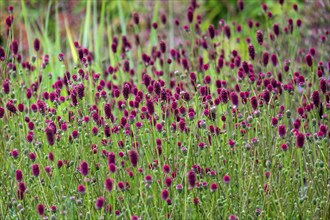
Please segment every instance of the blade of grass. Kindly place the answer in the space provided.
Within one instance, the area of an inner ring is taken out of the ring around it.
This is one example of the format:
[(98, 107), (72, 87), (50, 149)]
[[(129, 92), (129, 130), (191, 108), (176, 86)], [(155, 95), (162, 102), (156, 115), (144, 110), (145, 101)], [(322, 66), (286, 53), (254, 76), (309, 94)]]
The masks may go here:
[[(154, 7), (154, 11), (152, 21), (153, 23), (157, 21), (158, 17), (159, 7), (159, 0), (156, 0), (155, 3)], [(150, 39), (151, 45), (155, 45), (157, 40), (157, 34), (156, 30), (152, 28), (151, 31), (150, 35)], [(152, 47), (148, 48), (150, 49), (150, 54), (151, 52)]]
[[(31, 32), (29, 23), (28, 19), (27, 12), (25, 5), (25, 0), (21, 0), (22, 14), (23, 16), (26, 29), (26, 32), (28, 41), (28, 45), (32, 45), (31, 44), (31, 38), (30, 34)], [(29, 54), (31, 57), (32, 53), (32, 48), (29, 46)]]
[[(100, 18), (99, 27), (97, 42), (98, 40), (99, 49), (99, 53), (101, 53), (104, 51), (100, 51), (103, 49), (103, 45), (104, 37), (103, 39), (104, 33), (104, 22), (106, 5), (105, 3), (107, 2), (103, 1), (102, 2)], [(105, 59), (105, 57), (102, 58)], [(101, 60), (104, 61), (106, 60)]]
[(78, 57), (74, 44), (74, 40), (73, 42), (72, 36), (70, 30), (68, 26), (68, 23), (66, 19), (64, 20), (65, 22), (65, 26), (68, 42), (69, 40), (69, 44), (71, 51), (74, 62), (77, 62), (78, 61)]
[[(91, 42), (94, 48), (95, 58), (97, 60), (99, 60), (100, 51), (98, 50), (100, 49), (99, 45), (100, 41), (98, 39), (98, 24), (97, 20), (98, 16), (97, 7), (97, 1), (95, 0), (93, 2), (93, 32), (94, 38), (93, 36), (94, 41), (92, 42)], [(99, 66), (99, 62), (96, 62), (97, 66)], [(91, 38), (90, 41), (92, 40)]]
[(87, 2), (86, 11), (87, 9), (86, 13), (84, 29), (83, 42), (83, 46), (85, 47), (89, 46), (87, 45), (88, 43), (88, 36), (90, 29), (89, 31), (91, 16), (91, 5), (92, 1), (85, 1)]
[(58, 48), (61, 52), (60, 36), (60, 29), (59, 20), (58, 5), (58, 1), (56, 0), (55, 7), (55, 19), (56, 17), (55, 26), (55, 44), (56, 48)]
[(48, 30), (49, 22), (50, 10), (52, 5), (52, 1), (49, 1), (46, 15), (45, 24), (45, 28), (44, 26), (45, 31), (45, 35), (48, 36)]
[(168, 2), (169, 6), (169, 20), (170, 24), (169, 22), (170, 32), (170, 48), (173, 48), (174, 46), (174, 32), (173, 17), (173, 4), (174, 2), (172, 1), (170, 1)]
[(125, 35), (126, 35), (126, 24), (125, 19), (122, 8), (122, 4), (121, 1), (117, 1), (117, 6), (118, 8), (120, 21), (122, 34)]

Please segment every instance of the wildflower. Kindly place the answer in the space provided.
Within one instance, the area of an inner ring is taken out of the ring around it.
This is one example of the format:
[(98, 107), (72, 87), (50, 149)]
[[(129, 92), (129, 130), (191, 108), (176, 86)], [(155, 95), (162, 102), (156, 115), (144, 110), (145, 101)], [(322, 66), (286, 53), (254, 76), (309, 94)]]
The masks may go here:
[(224, 31), (225, 35), (228, 39), (231, 37), (231, 31), (229, 25), (226, 24), (224, 27)]
[(155, 110), (154, 109), (154, 105), (152, 101), (153, 100), (148, 99), (147, 102), (146, 106), (147, 106), (148, 111), (150, 115), (153, 115)]
[(37, 53), (40, 49), (40, 42), (38, 38), (37, 37), (34, 41), (34, 49)]
[(230, 179), (231, 179), (229, 175), (224, 175), (223, 180), (224, 183), (226, 184), (230, 183)]
[(25, 192), (26, 188), (25, 184), (23, 182), (19, 182), (18, 186), (18, 190), (23, 193)]
[(193, 19), (193, 10), (189, 9), (187, 12), (187, 18), (189, 23), (192, 23)]
[(8, 103), (7, 101), (6, 107), (9, 111), (15, 114), (16, 114), (17, 110), (13, 103), (11, 102), (13, 101), (9, 101)]
[(238, 217), (234, 215), (230, 215), (228, 219), (231, 220), (238, 220)]
[(101, 196), (97, 198), (95, 204), (96, 209), (102, 209), (102, 208), (104, 205), (105, 200), (104, 197)]
[(278, 119), (274, 117), (272, 118), (271, 119), (271, 123), (273, 127), (277, 126), (278, 122)]
[(311, 54), (307, 54), (305, 57), (306, 64), (310, 67), (313, 65), (313, 59)]
[(5, 112), (3, 107), (0, 107), (0, 118), (3, 118), (4, 116), (4, 112)]
[(16, 170), (15, 175), (15, 177), (16, 181), (21, 182), (23, 178), (23, 174), (21, 170)]
[(160, 47), (160, 51), (163, 53), (167, 52), (166, 51), (166, 45), (165, 41), (160, 41), (159, 45)]
[(136, 167), (138, 162), (138, 154), (136, 150), (130, 150), (128, 153), (130, 161), (133, 167)]
[(211, 39), (214, 39), (215, 35), (215, 29), (214, 25), (211, 24), (210, 26), (209, 24), (208, 31)]
[(195, 172), (191, 171), (189, 171), (187, 175), (188, 183), (190, 188), (194, 188), (194, 187), (196, 183), (196, 176)]
[(232, 104), (236, 107), (237, 107), (239, 102), (238, 96), (236, 92), (232, 92), (230, 93), (230, 97)]
[(179, 193), (180, 192), (184, 189), (183, 188), (182, 184), (178, 184), (177, 186), (176, 184), (176, 189)]
[(278, 133), (280, 137), (285, 137), (286, 133), (286, 128), (284, 124), (282, 124), (278, 126)]
[(19, 153), (17, 149), (16, 148), (12, 150), (11, 155), (14, 159), (17, 159), (19, 155)]
[(54, 128), (52, 126), (48, 125), (45, 129), (46, 138), (49, 145), (51, 145), (51, 146), (55, 144), (55, 135)]
[(134, 12), (132, 18), (133, 16), (133, 20), (135, 24), (135, 25), (139, 25), (140, 18), (138, 13), (136, 12)]
[(38, 177), (40, 173), (39, 165), (37, 164), (33, 164), (32, 167), (32, 172), (33, 176)]
[(166, 200), (169, 196), (169, 191), (167, 189), (163, 189), (165, 190), (162, 190), (161, 194), (161, 198), (164, 200)]
[(241, 11), (243, 11), (244, 7), (244, 1), (242, 0), (238, 0), (237, 3), (238, 9)]
[(135, 215), (134, 214), (131, 218), (131, 220), (140, 220), (141, 218), (139, 216)]
[(82, 161), (79, 167), (79, 169), (80, 173), (84, 176), (87, 176), (89, 172), (89, 170), (88, 163), (86, 161)]
[(273, 30), (275, 35), (278, 36), (280, 33), (279, 25), (278, 24), (274, 24), (273, 26)]
[(111, 173), (116, 173), (116, 165), (114, 163), (110, 163), (109, 165), (108, 163), (108, 168)]
[(170, 165), (166, 164), (163, 166), (163, 172), (165, 173), (169, 173), (170, 171)]
[(107, 191), (110, 192), (111, 192), (113, 188), (113, 182), (115, 181), (109, 178), (108, 178), (106, 179), (104, 184)]
[(11, 51), (15, 56), (18, 52), (18, 42), (19, 41), (16, 40), (12, 41), (12, 42), (10, 46)]
[(44, 205), (42, 204), (38, 204), (37, 206), (37, 210), (39, 215), (42, 216), (44, 215), (44, 210), (45, 212), (44, 207)]
[(77, 189), (78, 193), (83, 194), (85, 194), (86, 190), (85, 186), (83, 185), (78, 185)]
[(272, 54), (270, 58), (273, 65), (273, 66), (277, 66), (277, 61), (278, 63), (277, 58), (276, 54)]
[(29, 157), (31, 161), (35, 161), (36, 159), (36, 154), (32, 152), (29, 154)]
[(212, 183), (210, 186), (210, 190), (211, 192), (215, 192), (218, 188), (218, 187), (217, 183)]
[(193, 200), (193, 202), (196, 206), (197, 205), (199, 204), (199, 200), (196, 196)]
[(304, 145), (305, 139), (305, 135), (301, 133), (298, 133), (296, 137), (296, 147), (298, 148), (302, 148)]
[(318, 91), (316, 90), (317, 91), (313, 91), (312, 96), (312, 100), (315, 106), (319, 106), (320, 102), (320, 96)]
[(250, 58), (253, 60), (254, 60), (255, 56), (255, 50), (253, 45), (251, 44), (248, 45), (248, 50)]
[(319, 83), (319, 87), (323, 94), (325, 94), (327, 90), (327, 83), (325, 79), (323, 78), (321, 78)]
[(164, 180), (164, 184), (166, 187), (170, 187), (172, 184), (172, 178), (168, 177)]

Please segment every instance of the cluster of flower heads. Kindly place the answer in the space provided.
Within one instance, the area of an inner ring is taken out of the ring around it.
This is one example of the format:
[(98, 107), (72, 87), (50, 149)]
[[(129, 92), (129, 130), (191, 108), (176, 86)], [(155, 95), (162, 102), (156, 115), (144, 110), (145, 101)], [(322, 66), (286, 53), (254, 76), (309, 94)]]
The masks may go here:
[[(104, 208), (111, 213), (113, 205), (108, 198), (113, 191), (125, 191), (135, 187), (125, 180), (124, 173), (129, 177), (141, 176), (146, 188), (155, 190), (152, 171), (161, 170), (165, 176), (157, 179), (158, 185), (162, 187), (159, 198), (172, 206), (175, 192), (172, 188), (179, 192), (207, 188), (218, 195), (233, 179), (225, 165), (232, 162), (219, 158), (214, 164), (200, 165), (201, 161), (192, 159), (200, 154), (209, 154), (214, 147), (231, 149), (227, 153), (238, 151), (244, 147), (248, 150), (258, 149), (259, 135), (267, 135), (278, 142), (267, 143), (285, 151), (302, 148), (316, 140), (329, 143), (328, 112), (330, 108), (329, 74), (330, 70), (330, 61), (323, 60), (322, 47), (327, 41), (328, 31), (320, 35), (320, 48), (302, 48), (296, 55), (284, 50), (280, 40), (300, 35), (303, 20), (289, 18), (282, 28), (266, 4), (262, 4), (262, 10), (273, 24), (269, 28), (251, 20), (245, 24), (227, 23), (222, 19), (217, 26), (210, 24), (205, 32), (201, 31), (202, 15), (196, 14), (199, 4), (192, 0), (187, 10), (187, 22), (183, 26), (179, 20), (172, 21), (178, 30), (190, 36), (189, 47), (170, 48), (165, 38), (155, 45), (151, 45), (151, 53), (143, 52), (140, 58), (130, 59), (127, 52), (138, 48), (141, 43), (138, 34), (134, 35), (135, 45), (130, 41), (130, 36), (112, 37), (111, 52), (120, 58), (118, 62), (105, 68), (102, 74), (93, 70), (94, 57), (93, 52), (74, 41), (78, 59), (78, 68), (66, 71), (63, 75), (54, 80), (48, 91), (42, 91), (43, 74), (38, 75), (35, 81), (17, 78), (16, 71), (22, 71), (26, 74), (35, 73), (37, 69), (45, 70), (51, 58), (46, 54), (42, 55), (42, 46), (38, 38), (33, 41), (36, 58), (42, 60), (40, 68), (37, 62), (23, 61), (23, 55), (19, 53), (19, 42), (11, 36), (14, 21), (13, 7), (7, 8), (10, 14), (6, 20), (9, 49), (0, 47), (0, 57), (3, 75), (1, 79), (3, 95), (1, 99), (0, 118), (5, 124), (22, 119), (26, 140), (20, 145), (28, 145), (31, 152), (27, 151), (31, 171), (17, 167), (15, 174), (17, 200), (24, 200), (29, 183), (25, 182), (23, 176), (39, 177), (43, 171), (51, 178), (56, 168), (63, 175), (73, 175), (62, 171), (62, 166), (70, 168), (72, 159), (81, 177), (74, 189), (81, 197), (90, 190), (86, 185), (99, 181), (94, 177), (97, 170), (103, 170), (106, 175), (103, 186), (106, 192), (94, 198), (96, 210)], [(68, 158), (58, 152), (65, 146), (73, 147), (75, 143), (87, 145), (78, 147), (85, 151), (75, 158)], [(246, 37), (246, 50), (230, 49), (224, 41), (238, 43), (243, 40), (239, 36)], [(56, 206), (46, 207), (40, 203), (37, 207), (38, 214), (43, 217), (48, 208), (55, 214)], [(40, 152), (48, 159), (42, 163), (31, 146), (45, 146)], [(11, 157), (16, 160), (24, 156), (21, 152), (22, 148), (9, 149)], [(139, 13), (132, 13), (133, 24), (139, 27), (142, 17)], [(17, 85), (24, 85), (25, 96), (15, 96)], [(169, 146), (167, 141), (172, 137), (182, 137), (174, 146)], [(183, 162), (170, 152), (175, 149), (187, 159)], [(244, 0), (237, 0), (237, 8), (244, 11)], [(194, 196), (192, 203), (198, 206), (203, 198)], [(59, 53), (57, 62), (64, 62), (66, 58), (64, 53)], [(163, 13), (160, 20), (163, 24), (170, 22)], [(244, 33), (243, 29), (256, 33), (251, 36)], [(269, 193), (267, 181), (263, 188), (265, 193)], [(153, 23), (151, 27), (157, 31), (159, 24)], [(115, 209), (115, 216), (121, 215), (121, 210)], [(101, 155), (101, 160), (94, 160), (94, 155)], [(268, 170), (264, 175), (268, 180), (271, 174)], [(293, 10), (298, 12), (298, 6), (294, 3)], [(259, 118), (264, 118), (263, 125), (258, 122)], [(140, 219), (137, 215), (132, 215), (131, 219)], [(230, 215), (229, 219), (237, 219), (236, 215)], [(193, 136), (191, 143), (185, 140)], [(284, 1), (280, 0), (279, 4), (283, 5)]]

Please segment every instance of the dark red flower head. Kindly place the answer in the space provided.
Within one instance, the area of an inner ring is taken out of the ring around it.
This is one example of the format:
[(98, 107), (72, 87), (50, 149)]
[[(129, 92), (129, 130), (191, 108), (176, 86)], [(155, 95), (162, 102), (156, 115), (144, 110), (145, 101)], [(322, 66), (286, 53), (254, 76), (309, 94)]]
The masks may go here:
[(209, 25), (208, 29), (209, 35), (211, 39), (214, 39), (215, 35), (215, 28), (213, 24), (212, 24), (210, 25)]
[(312, 100), (314, 104), (314, 105), (318, 107), (320, 103), (320, 96), (318, 91), (316, 90), (317, 91), (313, 91), (312, 96)]
[(44, 207), (44, 205), (42, 204), (38, 204), (37, 206), (37, 210), (39, 215), (42, 216), (44, 215), (44, 210), (45, 212)]
[(38, 38), (37, 37), (34, 41), (34, 49), (37, 53), (40, 49), (40, 42)]
[(130, 150), (128, 153), (130, 161), (133, 167), (136, 167), (138, 162), (138, 154), (136, 150)]
[(105, 181), (104, 185), (106, 190), (109, 192), (111, 192), (113, 190), (113, 186), (114, 180), (113, 180), (109, 178), (108, 177)]
[(195, 172), (191, 171), (189, 171), (187, 175), (187, 177), (188, 183), (190, 188), (193, 188), (195, 186), (196, 182), (196, 176)]
[(259, 45), (262, 45), (263, 43), (263, 32), (260, 30), (259, 29), (256, 33), (256, 37)]
[(104, 205), (105, 201), (104, 197), (101, 196), (97, 198), (95, 204), (96, 209), (102, 209), (102, 208)]
[(313, 59), (311, 54), (307, 54), (305, 57), (306, 64), (310, 67), (313, 65)]
[(278, 126), (278, 133), (280, 137), (285, 137), (286, 133), (286, 128), (284, 124), (282, 124)]
[(16, 170), (15, 175), (16, 180), (19, 182), (21, 182), (23, 178), (23, 174), (21, 170)]
[(87, 176), (89, 172), (89, 167), (87, 162), (86, 161), (82, 161), (79, 168), (80, 173), (84, 176)]
[(12, 101), (8, 101), (10, 102), (7, 102), (6, 107), (9, 111), (15, 114), (16, 114), (17, 110), (15, 106)]
[(39, 165), (37, 164), (33, 164), (32, 167), (32, 172), (33, 176), (38, 177), (40, 173)]
[(296, 137), (296, 147), (301, 148), (304, 146), (305, 139), (305, 135), (301, 133), (298, 133)]

